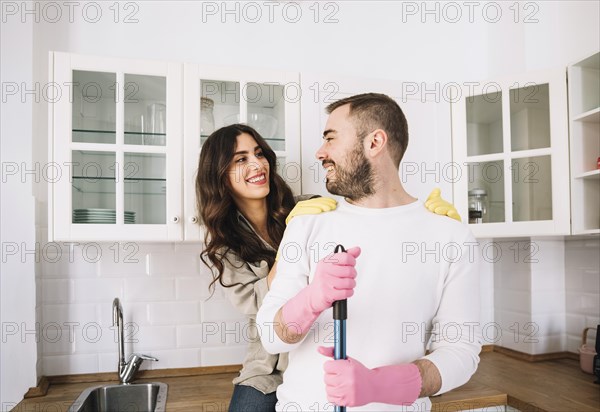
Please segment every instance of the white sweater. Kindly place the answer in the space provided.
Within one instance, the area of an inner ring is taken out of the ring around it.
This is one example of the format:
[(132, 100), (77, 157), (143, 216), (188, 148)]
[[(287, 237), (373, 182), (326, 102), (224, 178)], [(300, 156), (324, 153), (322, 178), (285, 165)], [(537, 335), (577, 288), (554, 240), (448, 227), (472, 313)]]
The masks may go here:
[[(333, 410), (333, 406), (327, 402), (324, 381), (323, 363), (328, 359), (317, 352), (317, 346), (333, 346), (333, 331), (332, 308), (323, 312), (303, 341), (292, 345), (284, 342), (274, 333), (273, 320), (278, 310), (312, 280), (317, 262), (332, 252), (336, 244), (340, 243), (347, 249), (359, 245), (363, 251), (357, 259), (357, 284), (354, 295), (348, 301), (347, 338), (347, 355), (356, 359), (369, 368), (411, 362), (422, 357), (436, 364), (442, 379), (440, 394), (466, 383), (477, 368), (481, 346), (479, 318), (479, 283), (477, 265), (481, 253), (467, 226), (452, 219), (431, 213), (418, 201), (404, 206), (380, 209), (363, 208), (341, 201), (334, 212), (296, 217), (290, 222), (281, 244), (276, 277), (257, 315), (257, 322), (262, 335), (261, 340), (266, 350), (272, 353), (289, 352), (289, 364), (277, 393), (279, 402), (276, 410)], [(421, 398), (409, 407), (373, 403), (351, 410), (396, 410), (423, 411), (431, 408), (430, 398)], [(432, 352), (425, 356), (426, 347)]]

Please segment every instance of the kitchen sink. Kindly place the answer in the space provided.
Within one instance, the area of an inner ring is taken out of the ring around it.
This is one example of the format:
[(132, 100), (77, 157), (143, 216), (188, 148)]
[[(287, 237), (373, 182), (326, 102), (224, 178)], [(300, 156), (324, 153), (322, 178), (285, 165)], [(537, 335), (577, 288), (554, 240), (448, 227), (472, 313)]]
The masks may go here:
[(165, 412), (168, 385), (164, 383), (156, 382), (151, 383), (127, 384), (109, 385), (92, 387), (83, 391), (69, 409), (68, 412), (125, 412), (129, 411), (134, 412)]

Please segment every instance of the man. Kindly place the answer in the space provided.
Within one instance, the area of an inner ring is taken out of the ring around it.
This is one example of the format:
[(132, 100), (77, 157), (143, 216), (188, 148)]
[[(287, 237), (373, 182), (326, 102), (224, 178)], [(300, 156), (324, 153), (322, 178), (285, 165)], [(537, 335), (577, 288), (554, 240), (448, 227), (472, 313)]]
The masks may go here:
[[(317, 156), (327, 170), (327, 190), (345, 198), (334, 212), (298, 217), (290, 223), (281, 243), (277, 274), (257, 316), (264, 347), (271, 353), (289, 352), (289, 364), (277, 393), (279, 410), (333, 410), (331, 403), (359, 410), (400, 410), (430, 410), (429, 396), (442, 393), (466, 383), (478, 366), (481, 343), (479, 325), (479, 288), (475, 241), (467, 227), (452, 219), (430, 213), (403, 189), (398, 173), (400, 161), (408, 144), (408, 126), (400, 107), (388, 96), (370, 93), (345, 98), (328, 106), (329, 116)], [(331, 360), (333, 339), (332, 302), (348, 298), (347, 339), (348, 360)], [(331, 254), (337, 243), (349, 247), (347, 253)]]

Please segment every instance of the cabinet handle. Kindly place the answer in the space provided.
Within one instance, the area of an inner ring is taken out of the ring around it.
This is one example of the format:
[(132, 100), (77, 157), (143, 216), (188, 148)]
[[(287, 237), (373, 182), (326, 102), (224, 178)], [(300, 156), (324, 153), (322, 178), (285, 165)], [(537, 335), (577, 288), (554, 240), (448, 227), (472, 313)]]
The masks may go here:
[(172, 222), (174, 223), (178, 223), (179, 221), (179, 217), (177, 216), (173, 216), (172, 218)]
[(192, 216), (190, 219), (191, 223), (195, 223), (194, 224), (198, 222), (198, 217), (196, 216)]

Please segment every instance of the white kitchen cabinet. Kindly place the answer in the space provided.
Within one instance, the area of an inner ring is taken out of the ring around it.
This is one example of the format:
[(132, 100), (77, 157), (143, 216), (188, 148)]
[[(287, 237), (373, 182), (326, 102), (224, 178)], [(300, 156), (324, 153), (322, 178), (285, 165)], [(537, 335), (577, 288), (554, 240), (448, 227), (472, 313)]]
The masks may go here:
[(567, 103), (566, 75), (564, 69), (554, 71), (534, 72), (497, 80), (471, 84), (457, 91), (460, 95), (454, 97), (452, 108), (453, 158), (459, 172), (454, 181), (455, 205), (461, 215), (470, 222), (470, 228), (476, 237), (493, 237), (559, 235), (570, 234), (569, 175)]
[(49, 181), (49, 236), (51, 241), (166, 240), (181, 240), (182, 191), (180, 162), (182, 142), (182, 64), (164, 62), (103, 58), (55, 52), (51, 54), (51, 81), (66, 91), (50, 105), (50, 161), (61, 170), (61, 178)]
[(55, 52), (51, 54), (51, 82), (69, 91), (50, 103), (50, 164), (58, 168), (61, 177), (49, 179), (49, 241), (177, 241), (202, 239), (195, 199), (195, 177), (201, 142), (216, 128), (236, 122), (248, 123), (260, 132), (277, 153), (280, 171), (296, 193), (300, 193), (299, 110), (300, 88), (297, 74), (277, 72), (226, 68), (169, 62), (106, 58)]
[(595, 54), (568, 66), (569, 90), (569, 104), (571, 171), (571, 194), (572, 234), (600, 234), (600, 166), (597, 162), (600, 158), (600, 52)]

